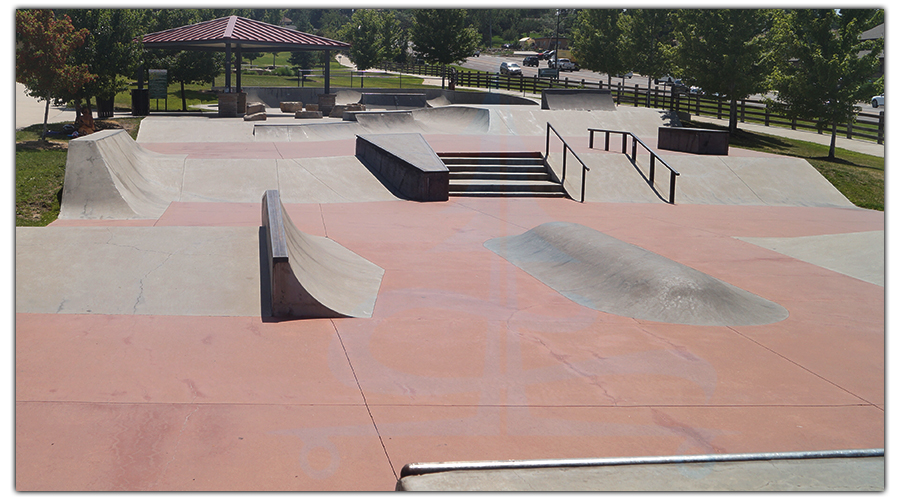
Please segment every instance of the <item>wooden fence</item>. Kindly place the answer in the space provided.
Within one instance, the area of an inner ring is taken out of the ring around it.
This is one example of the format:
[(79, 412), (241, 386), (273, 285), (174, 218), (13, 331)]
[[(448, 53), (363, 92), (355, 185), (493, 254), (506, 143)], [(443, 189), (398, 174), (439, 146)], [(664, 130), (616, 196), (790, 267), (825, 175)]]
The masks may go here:
[[(599, 81), (571, 78), (560, 73), (559, 79), (534, 76), (513, 76), (471, 71), (456, 71), (456, 86), (513, 91), (538, 94), (544, 89), (557, 88), (609, 89), (616, 102), (621, 105), (670, 109), (695, 115), (715, 116), (720, 119), (728, 119), (730, 111), (730, 102), (710, 96), (687, 93), (673, 93), (670, 87), (657, 85), (652, 88), (641, 88), (636, 84), (631, 86), (616, 82), (609, 84)], [(765, 101), (747, 99), (737, 102), (738, 122), (758, 123), (767, 126), (782, 126), (797, 130), (817, 130), (816, 121), (791, 119), (772, 110)], [(885, 112), (881, 111), (877, 113), (859, 113), (855, 123), (838, 125), (837, 132), (851, 139), (868, 139), (883, 145), (885, 132)], [(450, 74), (442, 66), (383, 63), (382, 68), (389, 71), (430, 76), (443, 76), (449, 79)]]

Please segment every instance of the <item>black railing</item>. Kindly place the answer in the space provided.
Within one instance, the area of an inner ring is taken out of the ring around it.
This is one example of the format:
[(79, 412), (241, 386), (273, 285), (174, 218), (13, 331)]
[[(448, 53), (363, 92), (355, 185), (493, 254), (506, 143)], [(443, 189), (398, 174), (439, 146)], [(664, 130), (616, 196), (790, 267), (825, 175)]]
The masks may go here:
[(675, 204), (675, 196), (676, 178), (681, 174), (664, 161), (653, 149), (649, 147), (631, 132), (589, 128), (589, 148), (593, 149), (595, 132), (603, 132), (605, 135), (605, 150), (609, 152), (610, 134), (621, 134), (622, 138), (622, 154), (628, 156), (627, 147), (628, 137), (632, 137), (632, 142), (631, 155), (630, 159), (633, 165), (637, 166), (637, 145), (640, 144), (650, 155), (649, 171), (648, 180), (650, 187), (654, 190), (655, 174), (655, 166), (657, 158), (670, 172), (669, 195), (668, 203)]
[(560, 182), (564, 189), (568, 193), (565, 186), (567, 155), (567, 151), (571, 151), (572, 155), (582, 164), (581, 190), (581, 202), (583, 203), (585, 199), (585, 184), (586, 172), (590, 170), (582, 160), (578, 156), (575, 152), (549, 122), (547, 122), (546, 145), (544, 159), (549, 165), (550, 143), (550, 135), (551, 129), (563, 145), (562, 156), (562, 173)]

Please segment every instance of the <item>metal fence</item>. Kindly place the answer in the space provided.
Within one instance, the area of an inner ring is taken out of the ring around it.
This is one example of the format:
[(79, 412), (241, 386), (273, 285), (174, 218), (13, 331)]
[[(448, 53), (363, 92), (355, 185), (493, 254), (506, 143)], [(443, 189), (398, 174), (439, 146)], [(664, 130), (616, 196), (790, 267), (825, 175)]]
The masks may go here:
[[(456, 86), (513, 91), (538, 94), (544, 89), (557, 88), (609, 89), (616, 102), (621, 105), (670, 109), (699, 116), (715, 116), (720, 119), (728, 119), (731, 109), (730, 102), (711, 96), (689, 93), (673, 92), (671, 86), (657, 85), (652, 88), (641, 88), (636, 84), (632, 86), (617, 82), (607, 83), (582, 79), (570, 78), (561, 74), (559, 78), (551, 78), (534, 76), (504, 75), (462, 70), (456, 72)], [(774, 111), (765, 101), (746, 99), (737, 102), (737, 114), (739, 122), (759, 123), (768, 126), (781, 126), (793, 129), (819, 131), (815, 121), (791, 119)], [(864, 139), (883, 144), (885, 133), (885, 111), (874, 113), (859, 113), (854, 123), (838, 124), (837, 133), (852, 139)], [(440, 76), (449, 79), (450, 71), (444, 66), (412, 64), (384, 63), (381, 68), (390, 71), (429, 76)]]

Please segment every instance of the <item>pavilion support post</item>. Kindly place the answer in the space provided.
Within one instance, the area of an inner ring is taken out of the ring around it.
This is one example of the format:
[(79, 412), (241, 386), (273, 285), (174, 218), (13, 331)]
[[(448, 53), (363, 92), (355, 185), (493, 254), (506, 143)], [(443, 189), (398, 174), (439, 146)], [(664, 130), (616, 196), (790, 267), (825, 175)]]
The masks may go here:
[(325, 82), (324, 91), (325, 94), (330, 94), (330, 51), (326, 50), (325, 52), (324, 71), (324, 78)]
[(232, 52), (230, 43), (226, 43), (225, 46), (225, 92), (228, 93), (231, 91), (231, 54)]
[(241, 78), (242, 68), (242, 58), (241, 47), (239, 44), (236, 48), (236, 92), (242, 92)]

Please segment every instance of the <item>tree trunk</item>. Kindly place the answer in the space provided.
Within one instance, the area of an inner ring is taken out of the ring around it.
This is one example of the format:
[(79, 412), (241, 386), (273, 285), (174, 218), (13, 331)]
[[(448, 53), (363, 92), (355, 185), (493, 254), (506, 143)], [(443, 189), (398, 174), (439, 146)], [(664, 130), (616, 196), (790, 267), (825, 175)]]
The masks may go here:
[(835, 158), (836, 134), (837, 128), (837, 122), (836, 120), (832, 122), (832, 131), (828, 159), (833, 161)]
[(187, 111), (186, 106), (186, 99), (185, 94), (184, 81), (180, 82), (181, 97), (182, 103), (182, 111), (185, 112)]
[(737, 102), (736, 97), (732, 96), (730, 101), (729, 122), (729, 133), (735, 133), (738, 128), (738, 123), (737, 119), (738, 115), (737, 110)]
[(43, 130), (41, 136), (41, 140), (45, 140), (48, 130), (48, 123), (49, 106), (50, 102), (49, 97), (46, 102), (45, 109), (44, 119), (43, 124)]

